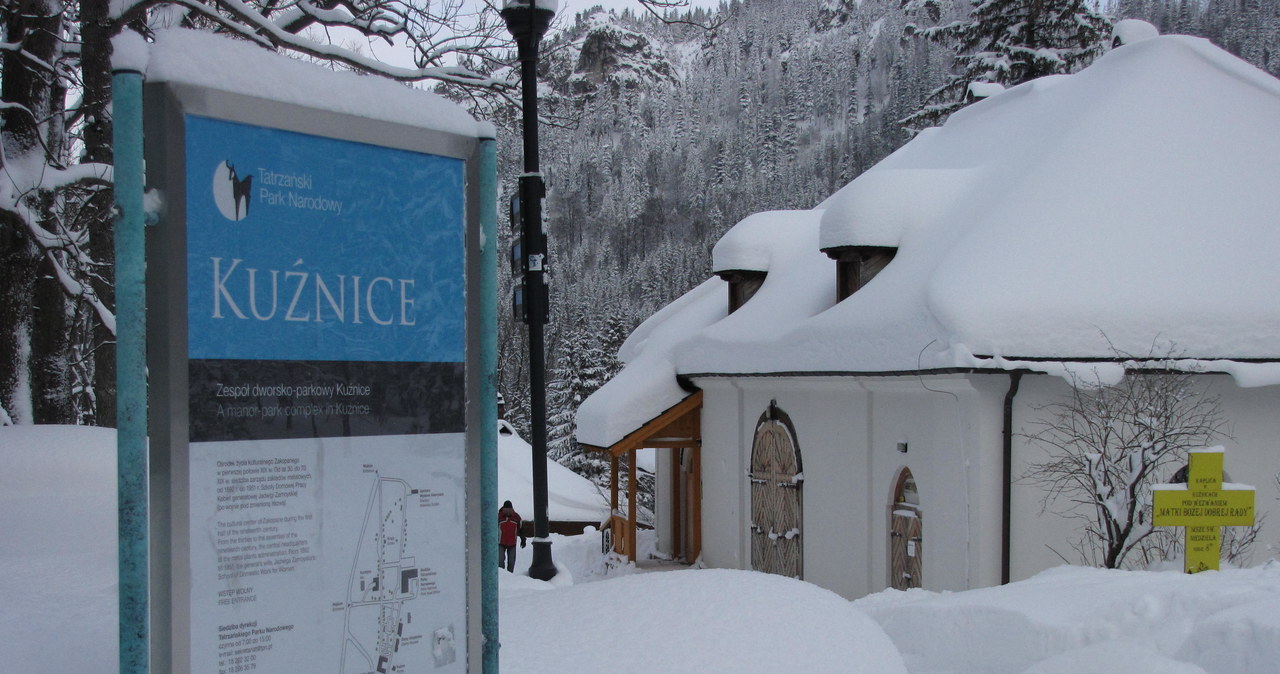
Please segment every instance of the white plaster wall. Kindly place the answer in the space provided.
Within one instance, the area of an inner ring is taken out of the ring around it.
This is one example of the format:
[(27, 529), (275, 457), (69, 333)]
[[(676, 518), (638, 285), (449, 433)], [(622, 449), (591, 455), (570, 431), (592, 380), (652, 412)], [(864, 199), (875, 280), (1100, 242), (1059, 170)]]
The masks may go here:
[[(703, 559), (709, 566), (750, 569), (750, 498), (746, 475), (755, 425), (773, 399), (795, 425), (805, 478), (803, 496), (804, 579), (853, 599), (888, 586), (888, 507), (899, 468), (909, 465), (920, 487), (924, 517), (924, 583), (926, 588), (955, 590), (999, 583), (1000, 412), (1004, 388), (983, 383), (977, 387), (963, 376), (930, 378), (927, 389), (918, 377), (837, 377), (709, 379), (697, 382), (704, 388), (703, 435)], [(897, 452), (898, 442), (907, 442), (908, 454)], [(977, 526), (984, 518), (993, 525)]]
[(702, 557), (706, 565), (715, 568), (750, 569), (749, 547), (745, 564), (743, 560), (743, 537), (740, 529), (749, 514), (742, 511), (745, 469), (738, 448), (742, 441), (739, 420), (741, 416), (741, 391), (726, 379), (700, 382), (704, 392), (702, 419), (703, 444), (701, 453), (702, 469)]
[[(871, 538), (877, 549), (872, 556), (873, 569), (865, 591), (874, 592), (887, 587), (889, 581), (888, 506), (899, 470), (908, 466), (915, 478), (920, 497), (923, 529), (923, 586), (930, 590), (960, 590), (999, 583), (1000, 561), (1000, 432), (997, 401), (962, 376), (938, 376), (921, 379), (915, 377), (868, 379), (861, 381), (872, 396), (871, 470), (875, 477), (867, 508), (872, 527)], [(899, 453), (895, 447), (902, 442), (908, 443), (908, 453)]]
[[(1256, 512), (1266, 518), (1250, 563), (1257, 564), (1275, 556), (1280, 546), (1280, 494), (1274, 477), (1280, 469), (1280, 386), (1241, 389), (1226, 375), (1206, 375), (1201, 378), (1204, 391), (1218, 394), (1233, 437), (1220, 442), (1226, 449), (1225, 470), (1235, 482), (1256, 486)], [(1080, 563), (1080, 558), (1070, 544), (1079, 537), (1077, 523), (1061, 515), (1064, 505), (1052, 505), (1041, 514), (1042, 489), (1025, 481), (1014, 483), (1012, 529), (1014, 545), (1011, 563), (1013, 580), (1023, 579), (1064, 562)], [(1047, 456), (1045, 449), (1029, 442), (1023, 435), (1036, 431), (1035, 421), (1044, 413), (1037, 408), (1064, 400), (1070, 392), (1067, 383), (1060, 378), (1042, 375), (1026, 375), (1017, 397), (1014, 414), (1014, 477), (1023, 476), (1031, 465)]]

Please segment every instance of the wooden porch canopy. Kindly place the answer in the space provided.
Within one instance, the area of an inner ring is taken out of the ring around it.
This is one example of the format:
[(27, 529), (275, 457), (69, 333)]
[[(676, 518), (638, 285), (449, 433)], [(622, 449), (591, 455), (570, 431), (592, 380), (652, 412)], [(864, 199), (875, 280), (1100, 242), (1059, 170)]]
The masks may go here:
[[(635, 561), (637, 516), (637, 482), (636, 451), (643, 448), (670, 449), (676, 459), (672, 464), (672, 522), (676, 554), (692, 562), (700, 554), (701, 542), (700, 511), (700, 478), (701, 414), (703, 394), (699, 389), (609, 447), (582, 445), (585, 450), (607, 452), (610, 456), (611, 515), (608, 524), (613, 534), (613, 551), (628, 559)], [(619, 458), (626, 455), (628, 459), (628, 507), (625, 516), (621, 515), (619, 493)]]

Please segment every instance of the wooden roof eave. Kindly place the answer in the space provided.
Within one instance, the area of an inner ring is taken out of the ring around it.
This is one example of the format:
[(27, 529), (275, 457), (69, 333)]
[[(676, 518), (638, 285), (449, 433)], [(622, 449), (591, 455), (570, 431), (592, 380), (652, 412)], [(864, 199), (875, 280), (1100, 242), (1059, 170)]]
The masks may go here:
[(664, 447), (674, 447), (696, 446), (700, 444), (700, 413), (704, 393), (700, 390), (691, 394), (612, 445), (605, 447), (583, 444), (582, 448), (591, 451), (606, 452), (616, 457), (636, 449), (659, 446)]

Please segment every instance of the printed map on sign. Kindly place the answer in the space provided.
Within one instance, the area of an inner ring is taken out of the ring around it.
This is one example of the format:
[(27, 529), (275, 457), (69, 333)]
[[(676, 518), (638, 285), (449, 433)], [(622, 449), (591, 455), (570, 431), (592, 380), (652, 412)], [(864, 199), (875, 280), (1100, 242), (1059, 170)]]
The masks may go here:
[[(418, 556), (426, 557), (425, 546), (430, 544), (421, 525), (425, 512), (442, 495), (415, 488), (402, 479), (377, 475), (373, 482), (351, 570), (345, 601), (345, 630), (340, 674), (384, 673), (405, 671), (406, 654), (417, 651), (411, 658), (416, 662), (433, 661), (438, 668), (456, 660), (453, 630), (445, 627), (424, 635), (427, 623), (425, 611), (414, 621), (422, 603), (418, 599), (439, 593), (434, 572), (417, 564)], [(430, 647), (430, 657), (421, 651)]]

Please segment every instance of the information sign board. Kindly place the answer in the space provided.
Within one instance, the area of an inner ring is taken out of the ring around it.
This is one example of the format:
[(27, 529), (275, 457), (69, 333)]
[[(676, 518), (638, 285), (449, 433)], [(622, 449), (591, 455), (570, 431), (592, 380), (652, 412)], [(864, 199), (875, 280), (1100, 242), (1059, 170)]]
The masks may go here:
[[(169, 204), (150, 253), (155, 353), (152, 364), (153, 486), (169, 515), (152, 553), (166, 582), (152, 605), (168, 671), (216, 674), (247, 672), (462, 672), (468, 666), (468, 513), (474, 505), (467, 488), (465, 233), (468, 227), (468, 160), (476, 142), (427, 131), (387, 128), (383, 144), (344, 138), (352, 121), (269, 104), (253, 106), (172, 85), (148, 85), (148, 113), (162, 130), (148, 160), (170, 178), (163, 191)], [(292, 128), (296, 119), (311, 120), (308, 132)], [(370, 123), (355, 120), (367, 139)]]

